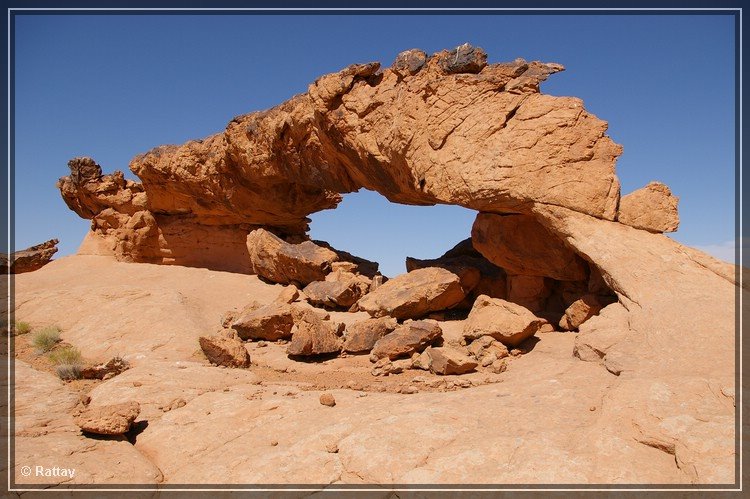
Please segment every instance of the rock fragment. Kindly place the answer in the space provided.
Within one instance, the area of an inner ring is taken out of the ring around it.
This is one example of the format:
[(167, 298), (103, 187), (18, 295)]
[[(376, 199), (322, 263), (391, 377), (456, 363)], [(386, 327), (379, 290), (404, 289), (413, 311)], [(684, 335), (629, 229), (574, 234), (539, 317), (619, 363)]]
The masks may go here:
[(121, 435), (125, 433), (129, 430), (131, 425), (140, 412), (140, 405), (134, 401), (105, 406), (93, 407), (89, 406), (75, 417), (76, 424), (85, 432), (103, 435)]

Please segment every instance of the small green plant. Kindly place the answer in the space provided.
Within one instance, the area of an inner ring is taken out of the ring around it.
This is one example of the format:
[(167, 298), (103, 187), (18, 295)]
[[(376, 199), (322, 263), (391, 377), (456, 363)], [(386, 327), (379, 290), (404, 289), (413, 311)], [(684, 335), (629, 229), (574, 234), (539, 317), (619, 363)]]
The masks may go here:
[(81, 353), (76, 347), (70, 346), (65, 346), (52, 351), (49, 355), (49, 359), (56, 367), (56, 372), (59, 377), (64, 380), (72, 380), (81, 378), (81, 372), (83, 361)]
[(60, 329), (56, 326), (50, 326), (39, 330), (32, 336), (32, 345), (36, 348), (38, 352), (43, 353), (50, 351), (60, 340)]
[(31, 331), (31, 325), (26, 322), (20, 321), (16, 321), (18, 322), (15, 322), (14, 330), (14, 334), (16, 335), (20, 335), (27, 334)]
[(65, 346), (52, 351), (49, 355), (49, 359), (54, 365), (69, 364), (82, 364), (82, 356), (80, 352), (76, 347), (70, 346)]

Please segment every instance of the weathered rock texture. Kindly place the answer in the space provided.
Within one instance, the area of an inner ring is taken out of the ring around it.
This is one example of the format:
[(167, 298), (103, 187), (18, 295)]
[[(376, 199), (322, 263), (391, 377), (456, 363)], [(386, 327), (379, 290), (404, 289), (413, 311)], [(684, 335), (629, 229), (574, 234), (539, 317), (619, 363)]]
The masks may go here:
[(374, 317), (389, 316), (399, 319), (420, 318), (429, 312), (448, 309), (458, 304), (465, 298), (467, 290), (463, 289), (459, 276), (445, 269), (433, 267), (428, 267), (407, 273), (390, 280), (358, 301), (357, 306)]
[(653, 232), (675, 232), (679, 224), (678, 205), (679, 197), (673, 196), (668, 186), (658, 182), (651, 182), (644, 187), (622, 197), (620, 201), (617, 219), (621, 223)]
[(304, 241), (309, 213), (337, 206), (342, 194), (364, 188), (378, 191), (391, 201), (415, 205), (456, 204), (484, 212), (531, 214), (535, 205), (555, 205), (609, 220), (615, 219), (620, 190), (613, 166), (622, 149), (605, 135), (607, 124), (585, 111), (579, 98), (540, 95), (539, 84), (563, 66), (519, 59), (509, 63), (487, 64), (483, 50), (466, 45), (429, 56), (415, 49), (399, 55), (391, 68), (381, 68), (379, 63), (357, 64), (315, 80), (306, 92), (270, 110), (235, 117), (222, 133), (178, 146), (160, 146), (131, 160), (130, 169), (143, 183), (126, 180), (120, 171), (106, 176), (91, 158), (76, 158), (69, 163), (71, 174), (57, 183), (68, 206), (93, 224), (80, 253), (116, 255), (120, 260), (188, 265), (252, 273), (245, 240), (252, 230), (262, 227), (291, 242)]
[(211, 336), (201, 336), (199, 339), (199, 344), (206, 357), (212, 364), (227, 367), (248, 367), (251, 362), (249, 354), (235, 331), (231, 330), (226, 330)]
[(59, 242), (56, 238), (43, 243), (29, 247), (29, 248), (12, 253), (9, 258), (4, 254), (0, 256), (2, 260), (2, 266), (0, 269), (0, 273), (7, 273), (18, 274), (37, 270), (49, 263), (52, 257), (58, 250), (57, 245)]
[(131, 425), (140, 412), (140, 406), (137, 402), (131, 401), (118, 404), (96, 407), (90, 407), (81, 412), (76, 418), (76, 422), (81, 429), (86, 432), (104, 435), (120, 435), (128, 431)]

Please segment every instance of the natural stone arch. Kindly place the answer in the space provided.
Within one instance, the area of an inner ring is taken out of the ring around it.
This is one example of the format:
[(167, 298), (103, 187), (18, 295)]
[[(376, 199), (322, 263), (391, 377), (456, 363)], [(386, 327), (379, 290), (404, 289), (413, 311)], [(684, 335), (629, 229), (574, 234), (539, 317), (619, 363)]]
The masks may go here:
[(518, 60), (511, 63), (487, 65), (483, 50), (466, 45), (428, 57), (416, 49), (401, 53), (392, 66), (381, 71), (378, 63), (355, 65), (315, 80), (307, 94), (299, 95), (271, 110), (240, 116), (231, 121), (223, 133), (179, 146), (162, 146), (135, 158), (129, 166), (143, 183), (126, 182), (120, 173), (104, 176), (92, 160), (73, 160), (71, 177), (62, 178), (59, 185), (67, 204), (84, 218), (92, 218), (92, 231), (81, 252), (113, 254), (124, 260), (192, 265), (247, 273), (244, 238), (253, 228), (264, 227), (289, 240), (305, 239), (309, 213), (336, 206), (342, 194), (364, 187), (379, 192), (393, 202), (422, 205), (447, 203), (487, 212), (532, 214), (535, 204), (558, 205), (610, 220), (615, 218), (620, 191), (613, 164), (621, 149), (605, 135), (606, 123), (587, 113), (578, 99), (540, 95), (538, 84), (563, 66)]

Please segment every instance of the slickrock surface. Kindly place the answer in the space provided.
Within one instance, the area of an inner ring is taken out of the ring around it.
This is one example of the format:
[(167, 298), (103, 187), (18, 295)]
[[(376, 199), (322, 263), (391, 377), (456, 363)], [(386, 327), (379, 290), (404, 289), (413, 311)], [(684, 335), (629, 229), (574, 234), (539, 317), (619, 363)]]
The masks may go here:
[[(287, 358), (284, 344), (246, 343), (255, 365), (243, 370), (216, 368), (195, 353), (199, 336), (219, 327), (221, 313), (233, 300), (238, 308), (252, 300), (226, 290), (252, 290), (252, 299), (271, 303), (283, 288), (259, 282), (253, 277), (181, 267), (125, 264), (101, 257), (62, 257), (39, 271), (17, 276), (18, 317), (35, 325), (47, 321), (61, 324), (63, 339), (79, 346), (86, 358), (116, 350), (134, 366), (91, 390), (91, 407), (137, 400), (148, 426), (137, 434), (134, 446), (126, 441), (93, 440), (78, 433), (71, 414), (78, 400), (61, 381), (17, 362), (17, 464), (67, 462), (79, 469), (73, 483), (489, 483), (728, 483), (734, 480), (733, 284), (698, 264), (677, 244), (661, 236), (610, 222), (611, 230), (597, 236), (601, 223), (582, 215), (558, 226), (561, 234), (577, 229), (584, 236), (565, 238), (587, 252), (605, 245), (624, 259), (622, 267), (609, 266), (605, 278), (618, 288), (623, 304), (612, 304), (581, 325), (581, 333), (544, 333), (525, 355), (506, 357), (507, 369), (497, 375), (479, 365), (473, 374), (440, 376), (412, 368), (386, 377), (373, 377), (368, 356), (352, 356), (315, 363), (299, 363)], [(441, 322), (446, 346), (459, 350), (464, 321)], [(107, 313), (111, 329), (104, 334), (90, 312), (111, 302), (129, 313)], [(333, 320), (353, 323), (368, 318), (366, 313), (331, 312)], [(318, 400), (324, 390), (335, 396), (336, 408), (323, 407)], [(166, 320), (144, 334), (143, 323), (153, 324), (155, 307)], [(686, 304), (697, 300), (706, 307), (685, 315)], [(572, 355), (575, 346), (580, 353), (587, 346), (592, 363)], [(652, 280), (671, 280), (663, 294)], [(181, 299), (163, 291), (166, 282), (181, 294)], [(661, 255), (670, 255), (681, 271), (675, 272)], [(98, 281), (92, 270), (114, 278)], [(339, 453), (325, 450), (333, 440)], [(61, 478), (35, 481), (58, 484)], [(179, 317), (193, 317), (190, 323), (178, 322)], [(607, 370), (619, 366), (619, 377)], [(25, 483), (16, 467), (16, 481)]]

